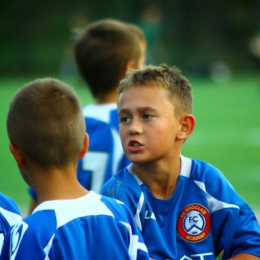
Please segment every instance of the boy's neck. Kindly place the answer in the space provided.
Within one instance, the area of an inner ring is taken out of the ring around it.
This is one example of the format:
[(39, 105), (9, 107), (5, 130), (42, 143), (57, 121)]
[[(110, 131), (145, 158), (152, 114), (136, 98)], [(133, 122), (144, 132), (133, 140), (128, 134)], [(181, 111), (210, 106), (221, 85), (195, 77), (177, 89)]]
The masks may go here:
[(113, 103), (117, 103), (118, 95), (117, 89), (115, 89), (112, 91), (107, 93), (103, 93), (98, 96), (96, 100), (96, 103), (99, 104)]
[(167, 199), (171, 197), (175, 191), (179, 174), (180, 174), (181, 166), (180, 158), (174, 160), (171, 164), (167, 165), (162, 165), (158, 164), (156, 165), (152, 164), (146, 165), (148, 164), (134, 164), (134, 168), (137, 175), (142, 182), (148, 187), (150, 191), (156, 198), (163, 199)]
[(84, 188), (78, 181), (76, 177), (76, 169), (74, 165), (61, 169), (51, 168), (53, 169), (44, 170), (38, 169), (36, 175), (35, 173), (35, 178), (32, 183), (37, 195), (38, 203), (39, 204), (45, 201), (55, 200), (70, 199), (75, 199), (86, 195), (89, 191)]

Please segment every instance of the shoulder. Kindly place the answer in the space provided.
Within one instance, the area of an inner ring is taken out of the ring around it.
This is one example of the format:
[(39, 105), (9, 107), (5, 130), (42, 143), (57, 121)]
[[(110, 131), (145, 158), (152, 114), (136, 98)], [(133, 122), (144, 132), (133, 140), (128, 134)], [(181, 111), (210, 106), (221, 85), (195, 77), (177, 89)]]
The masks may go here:
[(2, 247), (4, 238), (6, 241), (6, 236), (10, 231), (11, 227), (22, 220), (19, 210), (13, 199), (10, 198), (0, 193), (0, 254)]
[(132, 164), (129, 165), (129, 166), (121, 170), (107, 182), (104, 184), (101, 193), (106, 196), (110, 197), (115, 198), (125, 203), (125, 204), (133, 215), (134, 214), (138, 205), (140, 198), (142, 198), (143, 194), (142, 187), (141, 189), (142, 184), (135, 178), (133, 174), (128, 171), (132, 168)]
[(181, 175), (194, 180), (203, 180), (208, 177), (209, 177), (210, 174), (213, 174), (215, 176), (219, 176), (219, 177), (223, 176), (224, 177), (222, 173), (215, 167), (209, 163), (207, 162), (196, 159), (186, 158), (188, 157), (181, 156), (181, 171), (180, 175)]
[(0, 207), (11, 212), (18, 214), (20, 214), (20, 212), (17, 205), (13, 199), (1, 193), (0, 194)]
[(109, 103), (107, 104), (93, 104), (83, 107), (83, 112), (87, 125), (90, 123), (93, 124), (93, 122), (96, 122), (96, 124), (99, 122), (101, 126), (101, 123), (105, 124), (119, 135), (119, 131), (118, 127), (119, 123), (117, 108), (117, 107), (116, 103)]
[(86, 118), (93, 118), (95, 119), (103, 122), (109, 124), (114, 120), (118, 122), (117, 110), (117, 106), (116, 103), (111, 103), (107, 104), (92, 104), (83, 107), (83, 113)]
[(182, 164), (182, 168), (181, 173), (180, 175), (188, 178), (198, 184), (201, 183), (209, 188), (215, 188), (219, 189), (218, 185), (223, 186), (227, 186), (227, 188), (233, 189), (232, 185), (230, 183), (220, 170), (215, 167), (209, 163), (201, 160), (187, 158), (182, 156), (181, 158)]
[(127, 193), (132, 195), (133, 194), (141, 192), (140, 184), (131, 172), (132, 164), (130, 164), (130, 165), (122, 169), (103, 185), (102, 192), (102, 194), (111, 197), (115, 198), (120, 199), (122, 195)]
[(121, 201), (110, 197), (104, 196), (103, 195), (100, 199), (102, 203), (104, 203), (107, 208), (111, 211), (111, 216), (112, 216), (116, 219), (121, 221), (125, 219), (125, 220), (129, 219), (129, 211), (125, 204)]
[(45, 237), (45, 236), (49, 237), (56, 231), (57, 227), (57, 219), (56, 214), (54, 210), (40, 210), (35, 212), (23, 219), (23, 221), (18, 224), (27, 229), (27, 235), (33, 237)]
[[(93, 104), (86, 107), (84, 107), (84, 115), (87, 128), (87, 131), (91, 137), (90, 142), (90, 146), (97, 143), (103, 147), (107, 146), (108, 142), (111, 151), (115, 145), (113, 144), (115, 139), (120, 141), (120, 139), (118, 131), (118, 119), (116, 118), (117, 121), (115, 122), (112, 121), (112, 114), (111, 116), (112, 111), (115, 111), (117, 117), (117, 110), (108, 111), (110, 110), (105, 108), (108, 107), (109, 109), (108, 105), (97, 105)], [(119, 143), (119, 144), (121, 148), (121, 143)]]
[(251, 215), (252, 211), (243, 199), (237, 192), (229, 181), (220, 170), (215, 167), (207, 162), (194, 159), (189, 159), (190, 165), (190, 174), (184, 177), (188, 177), (199, 190), (204, 193), (207, 198), (207, 200), (212, 212), (221, 209), (226, 208), (232, 209), (236, 211), (247, 212)]
[(19, 209), (14, 200), (0, 193), (0, 217), (2, 220), (2, 222), (6, 222), (7, 227), (8, 226), (12, 226), (13, 225), (22, 219), (21, 216)]
[[(44, 247), (51, 239), (56, 229), (56, 223), (55, 218), (50, 218), (48, 212), (37, 212), (32, 214), (24, 219), (24, 220), (17, 223), (12, 227), (11, 231), (6, 239), (2, 253), (6, 256), (10, 256), (10, 259), (32, 259), (31, 256), (37, 255), (43, 259), (45, 254), (44, 251)], [(28, 245), (30, 245), (30, 253), (28, 253)], [(9, 252), (9, 248), (14, 249)]]

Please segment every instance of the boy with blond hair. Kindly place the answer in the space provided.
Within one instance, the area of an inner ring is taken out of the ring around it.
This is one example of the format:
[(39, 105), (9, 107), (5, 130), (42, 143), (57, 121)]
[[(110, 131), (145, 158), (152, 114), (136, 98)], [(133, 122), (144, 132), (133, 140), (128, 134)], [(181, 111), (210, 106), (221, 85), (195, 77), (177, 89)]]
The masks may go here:
[(7, 119), (7, 128), (10, 141), (10, 149), (19, 168), (21, 174), (26, 183), (36, 191), (39, 204), (31, 215), (15, 225), (4, 243), (1, 259), (23, 260), (36, 259), (144, 259), (149, 259), (146, 247), (134, 222), (129, 211), (124, 204), (116, 200), (99, 195), (86, 189), (79, 183), (76, 173), (78, 159), (84, 156), (88, 148), (89, 140), (80, 102), (74, 91), (66, 84), (55, 79), (48, 78), (36, 80), (27, 84), (18, 91), (11, 101)]
[(182, 156), (181, 151), (184, 142), (193, 132), (195, 125), (195, 118), (192, 114), (192, 89), (190, 84), (177, 68), (163, 65), (159, 66), (148, 66), (142, 70), (132, 71), (121, 81), (119, 89), (118, 109), (120, 124), (119, 128), (123, 148), (126, 155), (132, 164), (122, 170), (108, 181), (102, 188), (102, 194), (119, 199), (129, 207), (142, 234), (150, 255), (154, 259), (207, 260), (214, 259), (224, 250), (223, 259), (246, 259), (251, 260), (260, 258), (260, 229), (254, 213), (244, 200), (240, 197), (220, 171), (208, 163)]

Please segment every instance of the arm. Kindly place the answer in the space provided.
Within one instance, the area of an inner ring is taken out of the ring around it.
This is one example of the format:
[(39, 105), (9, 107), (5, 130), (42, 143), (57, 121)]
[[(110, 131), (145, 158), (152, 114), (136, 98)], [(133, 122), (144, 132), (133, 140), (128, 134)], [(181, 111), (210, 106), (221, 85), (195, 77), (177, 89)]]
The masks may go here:
[[(260, 257), (260, 228), (258, 222), (254, 213), (247, 203), (241, 198), (226, 178), (217, 170), (213, 168), (209, 169), (209, 173), (205, 182), (207, 188), (208, 196), (211, 196), (212, 203), (211, 206), (212, 213), (211, 215), (213, 235), (218, 249), (220, 250), (224, 249), (223, 259), (260, 259), (255, 256)], [(209, 179), (214, 179), (214, 182), (213, 182)], [(222, 191), (220, 193), (217, 189)]]
[[(43, 232), (39, 232), (39, 229), (35, 229), (31, 230), (29, 226), (25, 221), (22, 221), (13, 226), (11, 230), (5, 239), (0, 258), (0, 260), (26, 260), (35, 259), (36, 255), (38, 259), (46, 259), (46, 254), (42, 245), (40, 237), (38, 234)], [(39, 222), (35, 222), (34, 226), (38, 226)], [(48, 229), (45, 229), (45, 233), (48, 233)], [(49, 225), (49, 222), (46, 222), (46, 225)]]
[[(132, 185), (133, 189), (129, 189), (128, 185), (127, 185), (123, 182), (115, 177), (112, 177), (109, 181), (104, 184), (101, 191), (101, 194), (108, 197), (114, 198), (123, 202), (128, 208), (134, 217), (135, 213), (136, 214), (138, 198), (139, 192), (139, 185), (135, 186), (136, 185)], [(137, 194), (136, 195), (133, 191), (134, 188), (135, 190)], [(130, 182), (129, 178), (126, 181)]]
[(245, 253), (242, 253), (238, 254), (233, 257), (229, 258), (231, 260), (255, 260), (260, 259), (259, 257), (249, 254)]

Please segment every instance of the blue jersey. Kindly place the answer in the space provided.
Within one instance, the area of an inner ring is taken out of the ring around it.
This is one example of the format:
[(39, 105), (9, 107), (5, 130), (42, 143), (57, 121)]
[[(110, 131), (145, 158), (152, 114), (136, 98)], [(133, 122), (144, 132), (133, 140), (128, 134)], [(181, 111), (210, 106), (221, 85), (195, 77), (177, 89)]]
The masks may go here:
[(117, 110), (115, 102), (108, 104), (93, 104), (83, 107), (83, 113), (85, 117), (87, 129), (90, 139), (88, 152), (80, 161), (79, 159), (77, 174), (80, 183), (85, 187), (99, 193), (103, 184), (111, 178), (115, 174), (130, 163), (124, 155), (120, 139), (118, 128), (119, 123)]
[(250, 208), (240, 196), (236, 192), (225, 177), (214, 167), (207, 163), (181, 156), (181, 172), (179, 176), (175, 192), (169, 199), (165, 200), (158, 199), (153, 196), (147, 186), (137, 177), (132, 164), (122, 170), (108, 181), (102, 188), (102, 194), (119, 199), (127, 205), (134, 216), (136, 222), (141, 232), (151, 258), (156, 259), (160, 259), (213, 260), (224, 249), (223, 260), (241, 252), (252, 254), (260, 257), (260, 229), (256, 217)]
[(18, 222), (22, 219), (18, 208), (14, 200), (0, 193), (0, 254), (1, 256), (1, 251), (4, 239), (10, 230), (11, 226)]
[(123, 203), (110, 198), (104, 197), (92, 191), (86, 195), (78, 199), (46, 201), (41, 204), (35, 209), (31, 215), (15, 225), (5, 241), (0, 259), (25, 260), (35, 259), (48, 260), (57, 259), (61, 260), (68, 259), (68, 260), (77, 259), (85, 260), (100, 259), (112, 260), (117, 259), (149, 259), (146, 247), (138, 229), (135, 224), (131, 214), (127, 208)]
[[(96, 191), (94, 192), (100, 193), (102, 185), (121, 169), (127, 166), (130, 162), (124, 155), (120, 139), (118, 128), (118, 124), (119, 124), (116, 104), (112, 103), (110, 104), (98, 105), (94, 104), (83, 107), (83, 114), (84, 114), (88, 133), (90, 138), (88, 151), (84, 157), (78, 161), (77, 176), (78, 180), (86, 189)], [(36, 201), (37, 199), (35, 191), (31, 188), (29, 188), (29, 193)]]

